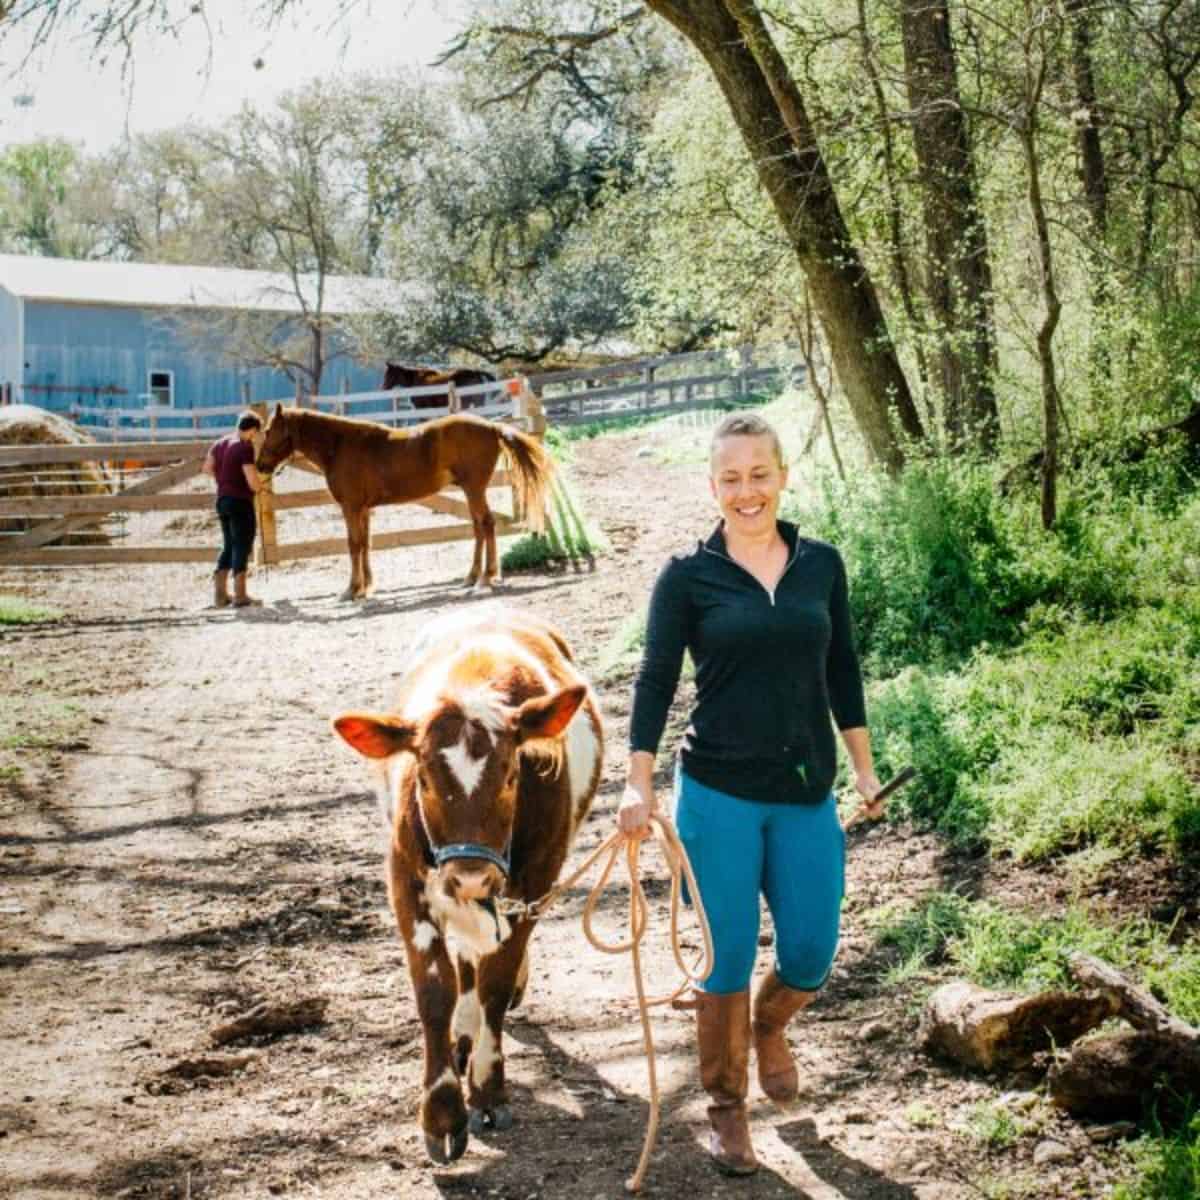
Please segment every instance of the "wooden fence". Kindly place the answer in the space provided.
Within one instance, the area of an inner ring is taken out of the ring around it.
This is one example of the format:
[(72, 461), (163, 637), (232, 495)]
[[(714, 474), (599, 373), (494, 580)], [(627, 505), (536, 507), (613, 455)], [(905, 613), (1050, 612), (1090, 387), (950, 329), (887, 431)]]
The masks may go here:
[(641, 413), (662, 414), (744, 399), (764, 385), (777, 383), (786, 370), (778, 364), (758, 362), (754, 347), (744, 346), (735, 351), (717, 350), (628, 360), (604, 366), (528, 375), (529, 386), (541, 396), (547, 421), (554, 426), (615, 420)]
[[(7, 468), (4, 481), (9, 494), (0, 495), (0, 519), (20, 518), (32, 527), (0, 537), (0, 565), (46, 566), (162, 562), (212, 562), (212, 546), (168, 545), (50, 545), (71, 533), (128, 513), (213, 511), (212, 491), (167, 494), (199, 473), (212, 439), (160, 438), (161, 440), (71, 445), (0, 446), (0, 468)], [(270, 481), (258, 498), (260, 533), (259, 562), (269, 564), (348, 552), (345, 537), (280, 543), (278, 513), (335, 504), (325, 487), (276, 494)], [(440, 492), (416, 502), (432, 512), (464, 518), (465, 523), (377, 533), (370, 539), (374, 549), (455, 541), (474, 537), (466, 503), (456, 496)], [(67, 472), (82, 463), (101, 463), (114, 481), (120, 481), (129, 463), (139, 464), (137, 480), (108, 494), (38, 495), (35, 480), (51, 486)], [(546, 427), (537, 396), (520, 385), (508, 391), (507, 403), (476, 410), (521, 426), (540, 439)], [(488, 488), (510, 488), (512, 513), (496, 512), (496, 531), (501, 536), (524, 530), (515, 487), (506, 470), (494, 474)], [(426, 421), (458, 409), (459, 399), (452, 390), (446, 407), (396, 413), (397, 422)], [(19, 480), (29, 480), (23, 490)]]

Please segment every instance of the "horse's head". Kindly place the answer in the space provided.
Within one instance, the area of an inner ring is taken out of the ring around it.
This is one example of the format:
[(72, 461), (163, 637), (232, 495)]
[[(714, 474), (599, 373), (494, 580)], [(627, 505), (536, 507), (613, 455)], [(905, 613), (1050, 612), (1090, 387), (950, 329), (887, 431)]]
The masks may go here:
[[(405, 751), (416, 759), (416, 800), (437, 873), (438, 888), (450, 901), (490, 900), (503, 891), (507, 878), (520, 775), (519, 750), (527, 743), (559, 738), (584, 700), (586, 689), (579, 685), (529, 699), (517, 707), (506, 706), (490, 688), (439, 697), (424, 716), (416, 720), (389, 714), (350, 712), (333, 719), (334, 730), (352, 747), (367, 758), (384, 759)], [(397, 807), (402, 797), (392, 796), (392, 804)]]
[(288, 414), (284, 412), (282, 405), (277, 403), (275, 409), (266, 426), (256, 457), (255, 466), (261, 474), (270, 475), (296, 452)]

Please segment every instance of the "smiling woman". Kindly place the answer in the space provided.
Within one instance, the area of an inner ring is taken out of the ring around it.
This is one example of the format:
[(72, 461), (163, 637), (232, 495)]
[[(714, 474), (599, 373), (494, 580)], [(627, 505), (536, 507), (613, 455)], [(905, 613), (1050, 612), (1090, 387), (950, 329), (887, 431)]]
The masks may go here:
[[(829, 973), (837, 945), (844, 884), (844, 839), (831, 789), (838, 763), (830, 713), (843, 736), (869, 816), (880, 815), (859, 670), (851, 632), (845, 570), (836, 549), (777, 519), (787, 473), (777, 432), (758, 415), (735, 414), (718, 424), (710, 447), (710, 488), (722, 519), (710, 537), (663, 568), (651, 598), (644, 654), (634, 689), (627, 785), (617, 818), (622, 829), (636, 833), (658, 809), (653, 786), (654, 760), (687, 650), (696, 666), (696, 699), (676, 769), (676, 820), (697, 880), (713, 934), (714, 968), (696, 998), (701, 1081), (710, 1097), (710, 1155), (721, 1171), (744, 1175), (757, 1170), (745, 1109), (751, 1033), (756, 1049), (760, 1085), (769, 1098), (784, 1104), (796, 1098), (799, 1078), (783, 1033), (790, 1018), (809, 1004)], [(749, 985), (756, 958), (760, 892), (765, 896), (775, 924), (775, 961), (751, 1007)]]

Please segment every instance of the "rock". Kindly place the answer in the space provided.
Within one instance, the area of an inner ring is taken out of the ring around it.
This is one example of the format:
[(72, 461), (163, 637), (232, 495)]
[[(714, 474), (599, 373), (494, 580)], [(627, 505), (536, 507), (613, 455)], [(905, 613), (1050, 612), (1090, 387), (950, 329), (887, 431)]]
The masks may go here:
[(1138, 1127), (1134, 1121), (1119, 1121), (1108, 1124), (1096, 1126), (1087, 1130), (1088, 1138), (1095, 1143), (1102, 1144), (1127, 1138), (1136, 1133)]
[(1189, 1044), (1170, 1034), (1141, 1031), (1094, 1039), (1075, 1047), (1065, 1060), (1054, 1064), (1047, 1077), (1052, 1102), (1076, 1116), (1086, 1116), (1101, 1120), (1131, 1119), (1140, 1115), (1145, 1097), (1162, 1085), (1168, 1094), (1184, 1095), (1195, 1094), (1200, 1074), (1200, 1044)]
[(646, 445), (638, 448), (634, 453), (634, 458), (645, 458), (653, 456), (654, 452), (654, 447)]
[(891, 1032), (889, 1025), (882, 1021), (871, 1021), (861, 1027), (856, 1035), (860, 1042), (867, 1043), (878, 1041), (889, 1036)]
[(1059, 1162), (1068, 1161), (1074, 1159), (1074, 1154), (1068, 1146), (1052, 1139), (1045, 1139), (1038, 1144), (1033, 1153), (1033, 1161), (1035, 1166), (1044, 1166)]
[(1052, 992), (1029, 996), (992, 992), (963, 981), (954, 981), (936, 990), (928, 999), (917, 1038), (926, 1052), (943, 1055), (968, 1066), (985, 1070), (1029, 1065), (1039, 1052), (1068, 1044), (1112, 1015), (1116, 1007), (1109, 997)]

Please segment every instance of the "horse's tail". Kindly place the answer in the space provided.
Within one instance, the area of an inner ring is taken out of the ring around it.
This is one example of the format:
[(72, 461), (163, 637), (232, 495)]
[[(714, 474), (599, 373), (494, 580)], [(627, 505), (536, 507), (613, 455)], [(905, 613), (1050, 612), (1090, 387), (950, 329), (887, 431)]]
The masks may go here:
[(548, 496), (554, 475), (554, 465), (541, 443), (533, 437), (507, 426), (497, 424), (496, 428), (512, 479), (518, 494), (521, 508), (531, 529), (539, 533), (544, 532)]

